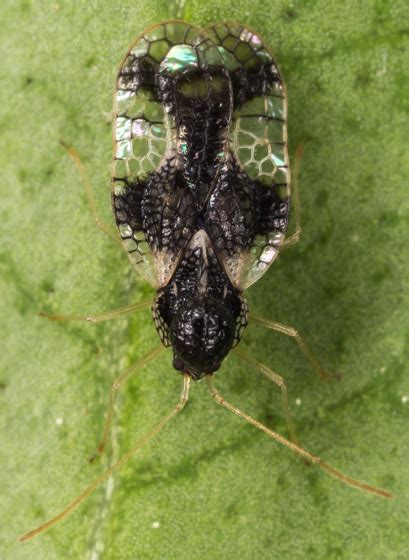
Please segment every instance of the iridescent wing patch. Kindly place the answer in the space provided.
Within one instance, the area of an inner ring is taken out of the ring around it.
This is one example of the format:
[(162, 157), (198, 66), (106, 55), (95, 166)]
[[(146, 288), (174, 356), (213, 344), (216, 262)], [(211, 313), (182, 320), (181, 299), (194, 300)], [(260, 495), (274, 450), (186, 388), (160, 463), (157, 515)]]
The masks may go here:
[[(287, 109), (285, 85), (272, 55), (257, 35), (242, 26), (235, 24), (216, 24), (205, 31), (218, 46), (231, 79), (233, 92), (233, 112), (227, 148), (230, 154), (224, 176), (224, 184), (220, 183), (212, 193), (209, 223), (212, 235), (231, 281), (238, 288), (245, 289), (260, 278), (275, 259), (283, 242), (289, 219), (289, 168), (287, 146)], [(228, 215), (229, 224), (222, 218)]]

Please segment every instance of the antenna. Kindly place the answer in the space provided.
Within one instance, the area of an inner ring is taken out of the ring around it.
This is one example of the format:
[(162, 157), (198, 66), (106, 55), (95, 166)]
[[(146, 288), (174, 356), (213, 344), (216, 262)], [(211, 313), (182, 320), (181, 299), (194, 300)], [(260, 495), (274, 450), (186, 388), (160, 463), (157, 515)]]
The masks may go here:
[(65, 508), (52, 518), (43, 524), (19, 537), (20, 542), (28, 540), (52, 527), (62, 520), (80, 505), (93, 491), (117, 469), (127, 462), (138, 452), (158, 433), (159, 433), (166, 424), (183, 409), (188, 399), (191, 377), (185, 372), (183, 382), (183, 387), (179, 401), (172, 411), (167, 415), (146, 435), (132, 448), (126, 453), (115, 463), (108, 469), (98, 477), (80, 494)]

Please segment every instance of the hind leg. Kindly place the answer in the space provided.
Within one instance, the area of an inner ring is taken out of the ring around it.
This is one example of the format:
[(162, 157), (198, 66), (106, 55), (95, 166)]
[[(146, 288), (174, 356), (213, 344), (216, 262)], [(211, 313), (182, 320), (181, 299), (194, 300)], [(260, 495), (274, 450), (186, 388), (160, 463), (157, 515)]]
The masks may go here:
[(122, 247), (118, 234), (103, 222), (98, 213), (96, 206), (91, 183), (86, 172), (85, 167), (77, 151), (72, 147), (66, 144), (64, 141), (60, 140), (61, 144), (66, 151), (69, 157), (71, 158), (80, 174), (83, 184), (90, 210), (93, 217), (98, 228)]

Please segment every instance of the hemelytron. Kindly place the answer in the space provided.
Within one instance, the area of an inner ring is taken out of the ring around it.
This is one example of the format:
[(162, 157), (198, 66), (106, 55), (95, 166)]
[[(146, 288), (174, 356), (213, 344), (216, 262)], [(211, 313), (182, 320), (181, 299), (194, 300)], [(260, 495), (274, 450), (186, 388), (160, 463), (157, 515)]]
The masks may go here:
[[(133, 305), (97, 316), (48, 316), (52, 319), (80, 319), (96, 322), (110, 319), (151, 305), (156, 328), (163, 346), (172, 348), (174, 368), (183, 374), (183, 390), (177, 406), (142, 440), (55, 517), (20, 538), (26, 540), (50, 527), (66, 516), (118, 467), (128, 460), (180, 410), (187, 401), (190, 381), (205, 378), (215, 401), (260, 429), (304, 458), (345, 483), (383, 497), (392, 497), (389, 492), (350, 478), (299, 446), (290, 415), (284, 380), (266, 366), (236, 349), (248, 321), (248, 307), (242, 292), (265, 273), (283, 246), (297, 241), (300, 233), (298, 218), (295, 234), (286, 237), (290, 211), (290, 178), (287, 145), (287, 109), (285, 84), (273, 56), (257, 34), (241, 25), (221, 23), (202, 29), (181, 21), (167, 21), (147, 29), (132, 45), (119, 69), (114, 100), (114, 143), (112, 185), (113, 210), (119, 235), (116, 239), (123, 246), (136, 269), (157, 291), (154, 301)], [(213, 375), (232, 348), (239, 357), (279, 386), (290, 435), (288, 440), (227, 402), (213, 385)], [(103, 436), (96, 451), (102, 452), (108, 439), (116, 392), (136, 372), (161, 350), (157, 347), (113, 382)], [(327, 374), (295, 329), (255, 316), (251, 317), (268, 328), (293, 337), (318, 373), (324, 378)], [(97, 214), (88, 182), (86, 186), (92, 212)], [(68, 151), (83, 173), (83, 167), (74, 150)]]

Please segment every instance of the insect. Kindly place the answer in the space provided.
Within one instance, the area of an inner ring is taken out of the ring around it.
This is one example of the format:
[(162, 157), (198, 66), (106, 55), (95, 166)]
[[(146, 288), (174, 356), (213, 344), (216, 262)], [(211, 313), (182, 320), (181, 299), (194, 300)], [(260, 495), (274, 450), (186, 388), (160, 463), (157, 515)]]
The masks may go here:
[[(114, 149), (112, 183), (113, 210), (119, 234), (115, 239), (123, 246), (136, 269), (157, 291), (154, 301), (140, 303), (97, 316), (79, 317), (47, 316), (53, 320), (71, 319), (95, 322), (106, 320), (150, 306), (162, 345), (147, 354), (112, 384), (104, 431), (97, 452), (102, 453), (109, 435), (116, 393), (130, 377), (159, 353), (163, 347), (172, 347), (173, 367), (183, 374), (183, 389), (177, 405), (148, 435), (98, 478), (59, 514), (20, 538), (27, 540), (56, 524), (73, 510), (116, 469), (131, 458), (183, 408), (188, 399), (190, 381), (204, 378), (215, 401), (342, 482), (385, 498), (393, 496), (387, 491), (355, 480), (337, 470), (299, 445), (289, 411), (286, 385), (280, 376), (237, 348), (248, 321), (248, 310), (243, 291), (263, 275), (278, 255), (280, 248), (298, 241), (301, 230), (297, 204), (295, 234), (286, 237), (290, 212), (290, 178), (287, 145), (287, 109), (285, 85), (273, 56), (257, 34), (239, 24), (217, 24), (203, 30), (185, 22), (175, 20), (154, 25), (139, 36), (128, 52), (119, 70), (114, 101)], [(225, 400), (213, 384), (213, 376), (230, 350), (279, 386), (291, 439), (283, 437)], [(328, 375), (295, 329), (252, 315), (253, 319), (271, 329), (293, 337), (322, 378)], [(92, 212), (97, 214), (88, 182), (85, 182)], [(83, 174), (83, 166), (74, 150), (68, 150)], [(109, 231), (97, 218), (101, 230)]]

